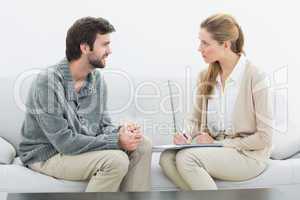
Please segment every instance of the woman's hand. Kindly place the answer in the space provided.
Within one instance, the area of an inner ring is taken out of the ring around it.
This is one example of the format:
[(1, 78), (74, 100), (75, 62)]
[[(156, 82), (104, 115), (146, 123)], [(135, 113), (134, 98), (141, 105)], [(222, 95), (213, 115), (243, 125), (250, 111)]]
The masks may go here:
[(178, 145), (183, 144), (190, 144), (192, 140), (192, 138), (189, 134), (181, 133), (177, 133), (174, 135), (173, 142), (173, 143), (177, 145), (180, 144)]
[(214, 140), (208, 133), (202, 133), (196, 137), (196, 140), (197, 144), (211, 144), (215, 141)]

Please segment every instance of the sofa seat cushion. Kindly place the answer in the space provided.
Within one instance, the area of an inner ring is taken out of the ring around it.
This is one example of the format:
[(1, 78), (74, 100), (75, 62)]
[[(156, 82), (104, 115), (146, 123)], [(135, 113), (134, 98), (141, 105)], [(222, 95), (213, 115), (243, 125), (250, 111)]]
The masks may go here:
[(297, 133), (299, 132), (294, 132), (294, 134), (287, 134), (289, 135), (283, 134), (274, 134), (273, 137), (273, 147), (271, 155), (271, 158), (274, 159), (278, 160), (285, 159), (289, 158), (296, 154), (300, 152), (300, 134)]
[(86, 189), (87, 182), (80, 182), (60, 180), (49, 176), (38, 173), (34, 171), (23, 166), (18, 165), (14, 164), (12, 165), (0, 165), (0, 192), (11, 192), (9, 193), (18, 192), (76, 192), (82, 192)]
[(14, 147), (8, 142), (4, 139), (0, 137), (0, 164), (11, 164), (16, 155), (16, 151)]
[[(255, 178), (248, 180), (240, 182), (225, 181), (217, 180), (216, 181), (218, 188), (222, 189), (247, 188), (260, 188), (271, 187), (295, 183), (300, 183), (300, 172), (298, 173), (300, 166), (300, 159), (290, 159), (288, 160), (270, 160), (268, 167), (262, 174)], [(159, 159), (160, 153), (155, 151), (152, 158), (152, 190), (156, 191), (157, 190), (164, 190), (168, 191), (177, 190), (179, 189), (165, 177), (159, 165)]]
[[(33, 171), (23, 166), (19, 159), (15, 158), (14, 164), (8, 165), (0, 165), (0, 192), (82, 192), (86, 189), (87, 182), (73, 181), (68, 181), (56, 179)], [(283, 185), (300, 184), (300, 159), (290, 159), (286, 160), (271, 160), (267, 169), (259, 176), (253, 179), (241, 182), (233, 182), (216, 180), (217, 185), (221, 189), (250, 188), (261, 188), (281, 186)], [(154, 152), (152, 158), (152, 164), (151, 168), (152, 178), (152, 191), (167, 191), (178, 190), (174, 184), (165, 177), (159, 165), (159, 160), (160, 152)]]
[(280, 127), (277, 131), (277, 129), (274, 130), (272, 139), (274, 140), (272, 142), (273, 146), (271, 156), (272, 159), (280, 160), (289, 158), (296, 154), (300, 152), (300, 130), (297, 125), (296, 123), (291, 120), (290, 120), (287, 127), (286, 126), (286, 130), (282, 128), (281, 129), (286, 131), (280, 131)]

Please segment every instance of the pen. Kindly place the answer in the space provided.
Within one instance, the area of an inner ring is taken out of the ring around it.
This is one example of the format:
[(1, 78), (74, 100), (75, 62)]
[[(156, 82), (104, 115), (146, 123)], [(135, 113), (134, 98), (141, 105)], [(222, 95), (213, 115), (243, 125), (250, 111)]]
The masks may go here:
[(188, 137), (184, 132), (183, 135), (187, 140), (188, 138)]

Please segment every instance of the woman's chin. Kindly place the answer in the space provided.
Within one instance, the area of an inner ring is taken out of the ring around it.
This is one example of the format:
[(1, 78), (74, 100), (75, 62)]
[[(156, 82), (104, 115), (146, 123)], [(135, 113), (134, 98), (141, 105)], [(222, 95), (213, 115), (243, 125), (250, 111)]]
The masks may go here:
[(207, 59), (208, 58), (203, 58), (203, 60), (206, 64), (210, 64), (216, 62), (215, 60)]
[(208, 59), (204, 58), (203, 59), (206, 64), (209, 64), (210, 62)]

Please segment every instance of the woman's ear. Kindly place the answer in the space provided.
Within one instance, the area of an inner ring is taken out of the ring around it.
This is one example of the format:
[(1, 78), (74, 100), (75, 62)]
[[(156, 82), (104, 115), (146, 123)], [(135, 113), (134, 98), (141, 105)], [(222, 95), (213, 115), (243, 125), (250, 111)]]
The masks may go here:
[(225, 41), (224, 44), (224, 48), (229, 49), (231, 48), (231, 42), (229, 41)]

